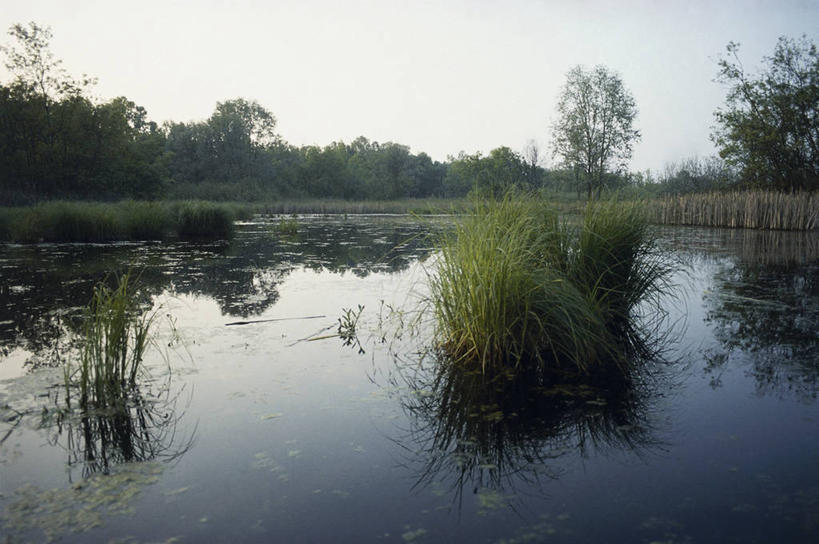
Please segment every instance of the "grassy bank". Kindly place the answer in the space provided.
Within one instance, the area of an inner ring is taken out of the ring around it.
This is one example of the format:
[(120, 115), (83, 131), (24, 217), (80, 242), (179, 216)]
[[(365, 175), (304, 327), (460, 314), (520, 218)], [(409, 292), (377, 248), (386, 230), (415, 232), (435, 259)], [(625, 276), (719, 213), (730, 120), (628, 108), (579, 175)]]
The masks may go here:
[(723, 193), (692, 194), (667, 197), (653, 201), (650, 207), (650, 219), (655, 223), (669, 225), (690, 225), (720, 227), (789, 230), (814, 230), (819, 228), (819, 194), (804, 192), (788, 193), (769, 191), (754, 190), (747, 191)]
[(453, 232), (444, 235), (439, 244), (441, 253), (434, 272), (430, 276), (430, 304), (437, 319), (437, 345), (449, 359), (492, 375), (516, 368), (536, 369), (540, 375), (553, 371), (589, 374), (618, 369), (624, 374), (644, 347), (638, 312), (650, 312), (649, 321), (662, 312), (657, 298), (668, 289), (667, 278), (672, 269), (656, 249), (648, 231), (648, 221), (639, 205), (608, 202), (589, 204), (579, 228), (559, 223), (557, 215), (539, 200), (507, 198), (503, 201), (475, 203), (475, 213), (463, 217)]
[(115, 203), (66, 202), (55, 201), (28, 207), (10, 208), (0, 208), (0, 240), (22, 243), (47, 242), (105, 242), (121, 240), (158, 240), (172, 238), (213, 240), (230, 238), (233, 233), (233, 221), (252, 215), (253, 209), (248, 206), (226, 203), (214, 203), (190, 201), (182, 202), (143, 202), (127, 201)]
[(427, 199), (403, 199), (383, 201), (372, 200), (360, 201), (351, 201), (339, 199), (323, 199), (283, 200), (259, 204), (257, 208), (261, 213), (278, 214), (415, 214), (419, 215), (459, 213), (469, 209), (471, 205), (468, 200), (463, 199), (425, 198)]

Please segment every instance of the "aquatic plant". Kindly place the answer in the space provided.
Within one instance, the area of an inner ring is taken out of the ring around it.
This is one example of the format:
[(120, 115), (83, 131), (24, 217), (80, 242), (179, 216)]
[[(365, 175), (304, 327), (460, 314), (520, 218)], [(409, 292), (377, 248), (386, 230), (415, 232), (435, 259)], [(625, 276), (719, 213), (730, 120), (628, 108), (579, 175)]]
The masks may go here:
[(106, 242), (118, 240), (151, 240), (166, 239), (176, 235), (189, 239), (223, 239), (232, 236), (234, 218), (248, 218), (253, 212), (253, 207), (226, 203), (186, 202), (148, 202), (126, 201), (114, 203), (68, 202), (54, 201), (27, 207), (12, 208), (0, 206), (0, 240), (24, 243), (49, 242)]
[(118, 278), (116, 287), (112, 289), (103, 283), (96, 286), (90, 303), (86, 309), (76, 368), (69, 361), (65, 367), (66, 401), (70, 409), (73, 390), (78, 390), (78, 404), (81, 409), (124, 409), (130, 391), (134, 389), (146, 349), (151, 341), (150, 330), (156, 316), (156, 312), (147, 312), (140, 309), (130, 274), (126, 274)]
[[(641, 325), (657, 321), (650, 318), (662, 314), (659, 298), (673, 289), (668, 280), (673, 270), (672, 266), (658, 249), (651, 234), (643, 204), (609, 201), (588, 203), (576, 241), (568, 252), (567, 278), (583, 293), (601, 322), (608, 331), (616, 361), (626, 365), (628, 357), (623, 357), (622, 349), (637, 350), (644, 349)], [(646, 304), (652, 316), (641, 320), (634, 319), (638, 312)]]
[[(429, 277), (429, 301), (437, 321), (437, 344), (450, 358), (465, 364), (477, 364), (483, 373), (494, 373), (523, 365), (546, 370), (571, 370), (587, 374), (598, 369), (627, 363), (620, 334), (640, 329), (634, 320), (638, 305), (654, 301), (669, 287), (664, 281), (671, 270), (648, 237), (647, 222), (636, 206), (616, 204), (591, 204), (579, 233), (560, 223), (556, 215), (535, 198), (509, 196), (499, 201), (475, 202), (474, 211), (439, 241), (440, 254)], [(635, 344), (635, 333), (626, 345)]]
[(279, 221), (276, 225), (277, 232), (281, 235), (294, 235), (298, 233), (300, 226), (300, 224), (296, 215), (294, 215), (290, 218), (284, 218)]
[(176, 231), (181, 238), (188, 239), (198, 239), (202, 238), (213, 239), (229, 239), (233, 233), (233, 215), (228, 207), (213, 203), (192, 201), (178, 204), (176, 216)]
[(695, 225), (719, 227), (794, 230), (816, 230), (819, 226), (819, 195), (815, 192), (784, 192), (757, 190), (747, 190), (722, 193), (703, 193), (669, 196), (653, 202), (650, 207), (652, 221), (662, 224), (675, 225)]

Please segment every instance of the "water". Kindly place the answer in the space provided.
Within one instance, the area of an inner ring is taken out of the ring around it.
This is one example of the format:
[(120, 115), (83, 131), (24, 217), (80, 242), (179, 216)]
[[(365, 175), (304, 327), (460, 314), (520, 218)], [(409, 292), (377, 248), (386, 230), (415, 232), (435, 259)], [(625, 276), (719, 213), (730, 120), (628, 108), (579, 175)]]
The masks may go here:
[[(506, 392), (473, 394), (468, 380), (436, 375), (433, 359), (418, 356), (428, 322), (414, 323), (412, 309), (423, 292), (431, 245), (425, 233), (445, 227), (446, 218), (423, 223), (407, 218), (302, 218), (298, 235), (281, 237), (263, 220), (241, 225), (236, 240), (228, 245), (149, 244), (5, 246), (0, 249), (0, 498), (2, 533), (12, 542), (31, 540), (161, 542), (177, 537), (180, 541), (517, 542), (814, 542), (819, 534), (819, 410), (816, 403), (819, 350), (819, 244), (815, 235), (705, 229), (662, 229), (660, 242), (682, 262), (680, 300), (668, 301), (670, 336), (664, 363), (642, 381), (614, 395), (577, 387), (556, 388), (535, 408)], [(161, 307), (162, 327), (141, 390), (150, 402), (124, 419), (59, 420), (62, 376), (54, 361), (68, 359), (70, 333), (93, 285), (111, 270), (141, 270), (145, 306)], [(345, 346), (338, 338), (310, 339), (334, 334), (343, 311), (364, 306), (357, 328), (360, 344)]]

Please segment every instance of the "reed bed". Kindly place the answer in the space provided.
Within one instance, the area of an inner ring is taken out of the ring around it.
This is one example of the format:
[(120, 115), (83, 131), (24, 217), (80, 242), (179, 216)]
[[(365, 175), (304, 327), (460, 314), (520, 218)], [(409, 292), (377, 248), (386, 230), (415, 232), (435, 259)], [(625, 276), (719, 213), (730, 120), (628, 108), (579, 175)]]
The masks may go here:
[(68, 202), (55, 201), (28, 207), (10, 208), (0, 208), (0, 240), (21, 243), (52, 242), (74, 242), (97, 243), (125, 240), (161, 240), (177, 237), (188, 239), (226, 239), (232, 237), (234, 220), (252, 216), (254, 208), (229, 203), (187, 202), (148, 202), (126, 201), (114, 203)]
[(477, 365), (483, 374), (535, 367), (540, 374), (557, 370), (588, 375), (617, 368), (626, 373), (641, 344), (641, 325), (645, 312), (661, 313), (658, 297), (670, 288), (667, 279), (673, 268), (655, 248), (641, 206), (633, 204), (589, 203), (582, 226), (574, 228), (558, 221), (557, 214), (536, 199), (509, 197), (501, 201), (475, 202), (474, 213), (463, 218), (452, 233), (444, 234), (439, 243), (440, 254), (430, 278), (430, 304), (437, 321), (437, 345), (452, 360), (467, 366)]
[(812, 192), (795, 192), (791, 193), (759, 190), (751, 190), (725, 193), (710, 193), (669, 196), (656, 201), (649, 207), (651, 220), (656, 223), (670, 225), (691, 225), (721, 227), (785, 230), (814, 230), (819, 228), (819, 194)]

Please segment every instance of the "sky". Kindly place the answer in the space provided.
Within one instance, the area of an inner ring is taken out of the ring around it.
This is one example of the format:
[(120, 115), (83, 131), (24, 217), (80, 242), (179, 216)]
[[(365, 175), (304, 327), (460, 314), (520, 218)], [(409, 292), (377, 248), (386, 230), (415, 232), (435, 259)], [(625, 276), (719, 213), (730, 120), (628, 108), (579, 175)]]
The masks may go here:
[[(761, 68), (763, 57), (772, 53), (779, 36), (819, 38), (819, 0), (740, 1), (518, 0), (401, 1), (331, 0), (130, 0), (0, 0), (0, 29), (31, 21), (52, 28), (51, 50), (71, 74), (98, 77), (93, 93), (100, 101), (123, 95), (147, 109), (151, 120), (185, 122), (208, 119), (217, 102), (239, 97), (256, 100), (277, 117), (279, 134), (293, 145), (324, 145), (340, 140), (348, 142), (361, 135), (378, 142), (395, 141), (440, 161), (461, 151), (486, 153), (502, 145), (520, 152), (530, 139), (537, 142), (546, 158), (544, 166), (554, 165), (549, 143), (559, 94), (571, 67), (603, 65), (619, 74), (640, 109), (636, 124), (642, 135), (630, 164), (631, 170), (661, 170), (668, 162), (716, 153), (709, 137), (714, 123), (713, 111), (724, 104), (726, 88), (714, 80), (728, 41), (739, 42), (741, 62), (751, 73)], [(9, 82), (9, 72), (0, 66), (0, 82)], [(11, 38), (3, 33), (0, 43), (11, 44)]]

